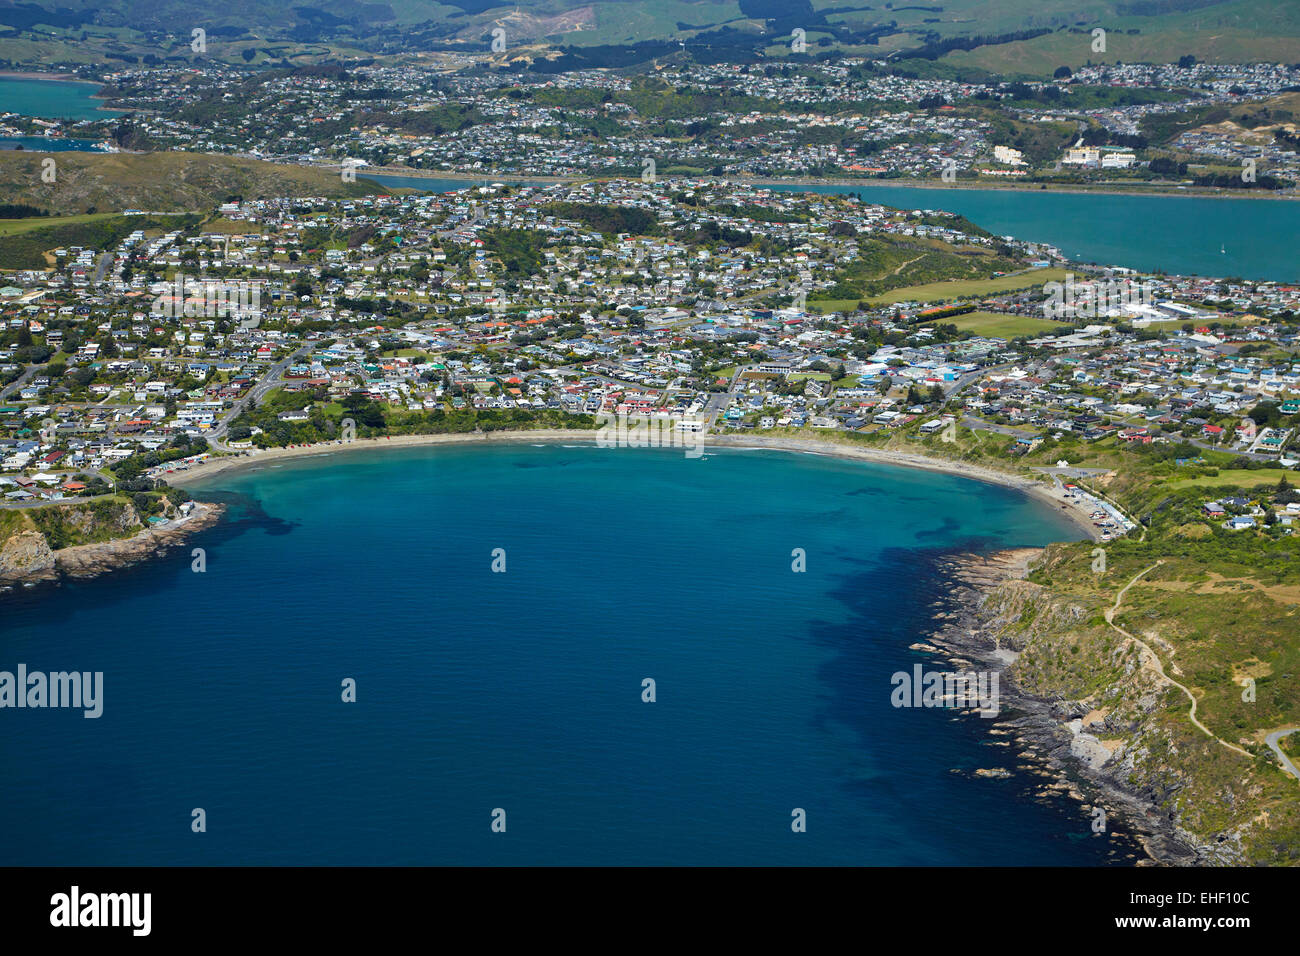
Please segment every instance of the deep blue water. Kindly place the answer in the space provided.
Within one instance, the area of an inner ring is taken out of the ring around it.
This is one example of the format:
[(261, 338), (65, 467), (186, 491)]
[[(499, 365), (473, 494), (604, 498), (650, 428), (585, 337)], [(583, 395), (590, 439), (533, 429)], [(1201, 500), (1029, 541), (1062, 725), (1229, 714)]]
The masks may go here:
[[(1300, 241), (1300, 201), (1119, 194), (905, 186), (791, 184), (771, 186), (772, 190), (861, 195), (864, 200), (904, 209), (939, 209), (960, 214), (993, 233), (1054, 245), (1072, 260), (1176, 274), (1250, 278), (1288, 282), (1300, 279), (1300, 265), (1294, 252)], [(365, 177), (390, 187), (449, 192), (484, 184), (478, 181), (373, 175)], [(519, 185), (508, 179), (494, 180)]]
[[(974, 767), (1016, 767), (1013, 750), (993, 745), (986, 721), (947, 710), (892, 708), (890, 675), (918, 663), (945, 666), (913, 650), (945, 589), (934, 560), (953, 550), (1037, 544), (1073, 536), (1053, 510), (1007, 489), (942, 475), (798, 454), (731, 450), (690, 461), (679, 451), (521, 445), (353, 452), (216, 477), (195, 492), (231, 503), (226, 520), (190, 541), (206, 551), (206, 573), (194, 573), (190, 549), (104, 577), (0, 594), (0, 669), (104, 671), (104, 715), (95, 721), (69, 710), (0, 710), (5, 778), (0, 794), (0, 864), (1094, 864), (1132, 860), (1126, 836), (1094, 837), (1078, 803), (1033, 798), (1028, 774), (996, 780), (971, 778)], [(190, 832), (194, 807), (207, 811), (207, 833)], [(340, 701), (342, 679), (357, 680), (357, 702)], [(807, 811), (807, 833), (791, 832), (792, 809)], [(506, 833), (490, 831), (493, 809), (506, 810)], [(807, 572), (791, 572), (792, 549), (805, 550)], [(656, 680), (657, 701), (641, 701), (644, 677)], [(491, 571), (493, 549), (505, 549), (506, 572)]]

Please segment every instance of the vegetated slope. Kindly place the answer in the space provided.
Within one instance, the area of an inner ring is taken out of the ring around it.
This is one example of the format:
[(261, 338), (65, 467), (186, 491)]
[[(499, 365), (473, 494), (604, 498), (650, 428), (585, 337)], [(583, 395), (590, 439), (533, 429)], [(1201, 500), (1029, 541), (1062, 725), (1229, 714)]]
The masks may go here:
[[(1300, 782), (1284, 773), (1263, 742), (1268, 731), (1298, 723), (1296, 702), (1288, 687), (1300, 650), (1293, 639), (1298, 596), (1230, 556), (1221, 562), (1189, 553), (1170, 558), (1141, 577), (1124, 596), (1114, 623), (1146, 645), (1145, 649), (1106, 623), (1104, 616), (1122, 587), (1157, 561), (1126, 544), (1105, 549), (1113, 558), (1102, 575), (1093, 571), (1092, 544), (1053, 546), (1031, 581), (1006, 584), (992, 594), (985, 607), (999, 621), (1001, 646), (1020, 652), (1011, 674), (1018, 685), (1036, 697), (1057, 701), (1061, 716), (1083, 718), (1083, 731), (1111, 753), (1098, 770), (1118, 785), (1145, 798), (1183, 832), (1205, 863), (1295, 864), (1300, 846)], [(1210, 737), (1191, 721), (1189, 696), (1159, 673), (1148, 647), (1167, 676), (1188, 688), (1197, 701), (1197, 718), (1216, 736)], [(1249, 758), (1224, 743), (1250, 752)]]
[[(1063, 435), (1018, 458), (1022, 466), (1047, 466), (1063, 458), (1080, 467), (1112, 467), (1108, 475), (1076, 481), (1110, 497), (1143, 527), (1098, 549), (1095, 542), (1052, 545), (1028, 581), (1005, 586), (985, 606), (998, 621), (1000, 646), (1021, 652), (1010, 673), (1020, 687), (1054, 704), (1060, 718), (1082, 718), (1084, 732), (1098, 742), (1080, 749), (1111, 751), (1098, 773), (1146, 799), (1188, 836), (1205, 862), (1295, 865), (1300, 859), (1300, 781), (1286, 774), (1265, 741), (1271, 732), (1300, 725), (1300, 551), (1276, 516), (1300, 494), (1282, 468), (1247, 468), (1244, 460), (1175, 443), (1127, 448)], [(928, 448), (981, 462), (1008, 457), (1009, 437), (982, 437), (959, 428), (956, 443), (926, 439)], [(1211, 496), (1248, 502), (1238, 510), (1261, 514), (1256, 529), (1231, 531), (1206, 515), (1203, 505)]]
[[(51, 250), (67, 246), (77, 246), (99, 250), (109, 249), (136, 230), (163, 230), (186, 229), (197, 225), (201, 218), (197, 213), (165, 216), (141, 216), (103, 215), (70, 217), (66, 220), (43, 218), (32, 220), (19, 220), (14, 223), (0, 223), (0, 269), (47, 269), (52, 262), (47, 257)], [(23, 229), (13, 234), (5, 234), (4, 227), (8, 225), (26, 226), (29, 222), (37, 224), (36, 228)]]
[[(0, 5), (0, 58), (28, 65), (59, 62), (194, 62), (198, 57), (233, 63), (319, 61), (342, 55), (409, 53), (449, 49), (487, 51), (496, 27), (506, 30), (507, 48), (496, 55), (499, 63), (537, 56), (534, 65), (548, 71), (604, 66), (625, 67), (681, 53), (701, 62), (736, 62), (789, 55), (792, 30), (804, 29), (810, 56), (836, 49), (968, 64), (1002, 72), (1049, 75), (1056, 66), (1100, 62), (1170, 61), (1189, 53), (1207, 61), (1287, 61), (1300, 31), (1295, 0), (1001, 0), (946, 0), (942, 3), (844, 5), (837, 0), (730, 0), (705, 3), (683, 0), (446, 0), (391, 0), (380, 4), (353, 0), (304, 0), (291, 4), (244, 0), (200, 10), (189, 0), (40, 0)], [(208, 47), (197, 54), (190, 51), (190, 30), (207, 30)], [(1091, 30), (1106, 28), (1110, 42), (1104, 52), (1092, 49)]]
[(822, 299), (867, 299), (880, 296), (893, 289), (942, 281), (983, 279), (1022, 268), (1025, 263), (1008, 255), (999, 254), (1003, 250), (981, 246), (957, 246), (935, 239), (905, 239), (894, 237), (874, 237), (860, 242), (858, 257), (844, 264), (836, 274), (836, 286), (814, 297)]
[[(1189, 54), (1204, 62), (1294, 62), (1300, 35), (1300, 6), (1288, 0), (1267, 3), (1248, 0), (1122, 0), (1098, 3), (1086, 13), (1068, 17), (1064, 8), (1049, 0), (1035, 12), (1025, 12), (1026, 22), (1051, 27), (1053, 32), (1030, 39), (953, 51), (942, 58), (945, 63), (976, 67), (1000, 73), (1048, 76), (1059, 65), (1078, 67), (1088, 63), (1173, 62)], [(1105, 29), (1105, 50), (1094, 48), (1093, 28)]]
[[(206, 210), (235, 196), (244, 199), (317, 196), (338, 198), (383, 192), (382, 188), (366, 182), (344, 183), (338, 173), (232, 157), (179, 152), (132, 154), (60, 153), (56, 155), (17, 151), (0, 152), (0, 203), (25, 203), (49, 210), (54, 215), (120, 211), (128, 209), (162, 212)], [(54, 183), (42, 181), (45, 159), (54, 159)]]
[(143, 527), (143, 522), (130, 502), (122, 499), (107, 498), (73, 505), (60, 505), (16, 511), (0, 511), (0, 578), (17, 578), (49, 571), (54, 567), (54, 552), (59, 549), (82, 544), (103, 542), (133, 535)]

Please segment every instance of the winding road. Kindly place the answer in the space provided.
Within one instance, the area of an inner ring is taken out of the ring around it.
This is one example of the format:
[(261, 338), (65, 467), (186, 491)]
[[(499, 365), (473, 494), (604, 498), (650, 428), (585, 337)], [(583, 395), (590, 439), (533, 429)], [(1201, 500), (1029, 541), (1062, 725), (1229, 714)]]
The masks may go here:
[(1284, 769), (1300, 780), (1300, 771), (1287, 755), (1281, 750), (1278, 742), (1281, 738), (1300, 731), (1300, 727), (1293, 727), (1273, 732), (1267, 736), (1266, 743), (1276, 754)]
[(46, 365), (38, 363), (27, 367), (23, 373), (11, 383), (0, 390), (0, 400), (6, 399), (22, 390), (36, 375)]
[[(1197, 699), (1190, 689), (1166, 674), (1158, 655), (1143, 641), (1114, 623), (1113, 619), (1127, 591), (1144, 576), (1164, 563), (1163, 559), (1135, 575), (1119, 592), (1112, 607), (1104, 612), (1104, 616), (1107, 623), (1126, 638), (1139, 646), (1147, 654), (1142, 663), (1166, 682), (1182, 690), (1190, 701), (1189, 719), (1198, 729), (1224, 747), (1253, 760), (1253, 755), (1239, 746), (1223, 740), (1206, 727), (1197, 717)], [(1277, 743), (1280, 738), (1296, 731), (1300, 728), (1290, 728), (1272, 732), (1266, 741), (1278, 756), (1285, 770), (1300, 780), (1300, 772), (1281, 750)]]

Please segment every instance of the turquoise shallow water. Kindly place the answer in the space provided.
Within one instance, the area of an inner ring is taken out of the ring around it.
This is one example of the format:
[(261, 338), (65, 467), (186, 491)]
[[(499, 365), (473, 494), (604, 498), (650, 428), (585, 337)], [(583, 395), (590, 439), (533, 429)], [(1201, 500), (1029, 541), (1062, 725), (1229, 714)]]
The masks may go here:
[[(1300, 240), (1300, 201), (1179, 196), (1087, 194), (1017, 190), (940, 189), (914, 186), (857, 186), (792, 184), (770, 187), (776, 190), (861, 195), (865, 201), (906, 209), (940, 209), (960, 214), (996, 234), (1052, 244), (1073, 260), (1169, 273), (1289, 281), (1300, 279), (1300, 267), (1294, 251)], [(376, 175), (365, 177), (390, 187), (449, 192), (485, 182)]]
[(1300, 202), (1289, 200), (1214, 198), (1192, 196), (1084, 194), (1076, 193), (877, 186), (859, 188), (826, 186), (815, 191), (831, 193), (858, 193), (867, 200), (903, 208), (936, 208), (957, 213), (996, 234), (1052, 244), (1072, 259), (1150, 271), (1282, 281), (1300, 280), (1300, 264), (1294, 252), (1300, 240)]
[(98, 109), (104, 101), (94, 98), (100, 84), (0, 76), (0, 110), (30, 116), (54, 119), (103, 119), (121, 115), (123, 111)]
[[(679, 451), (519, 445), (348, 453), (215, 477), (199, 494), (229, 502), (228, 518), (191, 542), (206, 550), (206, 572), (194, 573), (190, 550), (94, 580), (0, 594), (0, 669), (104, 671), (104, 716), (92, 721), (66, 710), (0, 710), (6, 780), (0, 791), (0, 864), (382, 863), (593, 864), (1092, 864), (1132, 860), (1125, 836), (1094, 837), (1078, 804), (1036, 802), (1029, 778), (971, 779), (973, 768), (1016, 765), (1012, 752), (991, 745), (986, 721), (945, 710), (892, 708), (890, 675), (930, 658), (910, 650), (946, 589), (933, 563), (951, 550), (1039, 544), (1072, 536), (1059, 515), (1013, 491), (944, 475), (806, 455), (730, 450), (690, 461)], [(207, 810), (207, 833), (190, 832), (194, 807)], [(342, 679), (357, 680), (357, 702), (340, 701)], [(807, 811), (807, 833), (791, 832), (793, 809)], [(506, 810), (506, 833), (490, 831), (493, 809)], [(805, 551), (807, 572), (791, 572), (794, 548)], [(656, 702), (641, 701), (645, 677), (656, 680)], [(491, 571), (495, 548), (505, 549), (506, 572)]]

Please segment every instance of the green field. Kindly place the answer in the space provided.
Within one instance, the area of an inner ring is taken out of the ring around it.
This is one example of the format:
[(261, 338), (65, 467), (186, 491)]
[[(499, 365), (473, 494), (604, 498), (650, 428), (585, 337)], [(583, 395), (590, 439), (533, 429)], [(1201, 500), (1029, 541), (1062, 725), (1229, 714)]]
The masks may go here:
[(807, 306), (809, 310), (824, 314), (831, 312), (847, 312), (856, 311), (861, 300), (855, 299), (830, 299), (826, 300), (809, 300)]
[(72, 245), (103, 251), (138, 229), (147, 233), (151, 230), (189, 227), (198, 224), (197, 215), (157, 216), (126, 216), (114, 213), (35, 218), (11, 221), (15, 228), (7, 232), (0, 231), (0, 269), (46, 269), (52, 261), (47, 257), (51, 250)]
[(903, 301), (937, 302), (953, 299), (974, 297), (1033, 287), (1049, 281), (1064, 281), (1068, 272), (1063, 269), (1048, 268), (1028, 271), (1023, 273), (987, 279), (945, 281), (898, 288), (873, 299), (873, 303), (891, 304)]
[(1286, 472), (1281, 469), (1251, 470), (1232, 469), (1220, 470), (1218, 475), (1206, 475), (1193, 478), (1170, 480), (1165, 483), (1172, 488), (1185, 488), (1200, 487), (1208, 489), (1218, 489), (1238, 487), (1247, 488), (1257, 488), (1263, 486), (1276, 487), (1279, 481)]
[(48, 227), (83, 224), (116, 217), (119, 213), (112, 212), (63, 216), (35, 217), (7, 220), (0, 220), (0, 236), (12, 236)]
[(972, 332), (978, 335), (1009, 339), (1024, 335), (1039, 335), (1061, 330), (1062, 324), (1050, 320), (1025, 316), (979, 311), (936, 320), (936, 322), (955, 324), (959, 330)]

